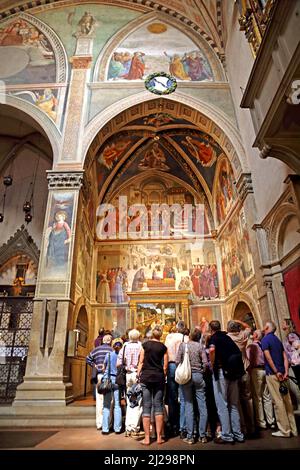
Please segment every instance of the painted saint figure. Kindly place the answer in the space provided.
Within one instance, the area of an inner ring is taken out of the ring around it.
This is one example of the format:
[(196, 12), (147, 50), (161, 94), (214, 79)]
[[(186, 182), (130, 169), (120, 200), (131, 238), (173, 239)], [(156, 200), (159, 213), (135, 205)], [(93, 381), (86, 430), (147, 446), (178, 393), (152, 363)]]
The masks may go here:
[(53, 119), (53, 121), (55, 121), (57, 116), (56, 109), (58, 102), (51, 89), (50, 88), (46, 88), (43, 94), (38, 94), (35, 104), (38, 107), (46, 113), (47, 113), (49, 117)]
[(185, 70), (180, 55), (176, 54), (172, 55), (174, 56), (169, 56), (165, 51), (164, 54), (169, 60), (170, 61), (169, 66), (169, 71), (171, 75), (179, 79), (184, 80), (191, 80), (191, 79)]
[(99, 159), (99, 163), (104, 165), (107, 169), (112, 169), (113, 166), (116, 161), (118, 161), (124, 150), (130, 145), (131, 141), (129, 140), (124, 140), (120, 139), (106, 146), (101, 154), (100, 153)]
[(143, 79), (143, 78), (145, 71), (145, 65), (143, 57), (145, 54), (142, 52), (134, 52), (131, 62), (130, 68), (128, 74), (123, 77), (127, 79), (128, 80), (134, 80)]
[(204, 60), (199, 51), (194, 51), (184, 55), (182, 61), (186, 68), (187, 73), (192, 81), (212, 80), (211, 74), (208, 71), (205, 66)]
[(216, 160), (216, 153), (212, 146), (207, 143), (201, 142), (189, 136), (186, 136), (186, 145), (191, 153), (193, 157), (194, 157), (205, 167), (209, 167), (213, 165), (213, 164)]
[(151, 168), (160, 170), (165, 171), (169, 169), (168, 165), (166, 165), (166, 158), (163, 151), (160, 147), (157, 142), (153, 144), (153, 146), (145, 153), (144, 157), (138, 165), (139, 169), (149, 169)]
[(141, 289), (143, 284), (146, 280), (144, 270), (145, 269), (141, 268), (135, 273), (132, 285), (132, 292), (137, 291)]
[(106, 273), (102, 273), (101, 278), (99, 282), (99, 284), (97, 288), (97, 299), (99, 303), (110, 303), (111, 301), (109, 284)]
[(55, 221), (51, 227), (49, 227), (46, 237), (48, 237), (47, 260), (47, 267), (52, 267), (62, 268), (66, 265), (68, 258), (68, 252), (69, 250), (68, 245), (71, 240), (71, 229), (66, 221), (67, 215), (65, 211), (58, 211), (55, 215)]

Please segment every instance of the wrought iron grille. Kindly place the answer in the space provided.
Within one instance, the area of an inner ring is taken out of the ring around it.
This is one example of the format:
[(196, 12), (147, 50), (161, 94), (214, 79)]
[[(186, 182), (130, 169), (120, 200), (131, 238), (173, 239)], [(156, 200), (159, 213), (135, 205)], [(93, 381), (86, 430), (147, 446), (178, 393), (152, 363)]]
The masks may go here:
[(12, 402), (15, 396), (17, 387), (23, 380), (25, 372), (32, 318), (33, 308), (33, 300), (26, 297), (11, 298), (10, 297), (0, 298), (0, 403), (8, 403)]

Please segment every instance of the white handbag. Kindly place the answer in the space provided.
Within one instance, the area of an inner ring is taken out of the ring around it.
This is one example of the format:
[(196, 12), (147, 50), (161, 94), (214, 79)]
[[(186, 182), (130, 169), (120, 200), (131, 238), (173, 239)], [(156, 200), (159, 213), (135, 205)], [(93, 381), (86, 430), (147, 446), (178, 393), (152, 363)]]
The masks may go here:
[(187, 344), (185, 344), (185, 349), (183, 361), (177, 366), (175, 373), (175, 380), (178, 384), (182, 385), (185, 384), (190, 381), (191, 377), (191, 369), (189, 357), (188, 348)]

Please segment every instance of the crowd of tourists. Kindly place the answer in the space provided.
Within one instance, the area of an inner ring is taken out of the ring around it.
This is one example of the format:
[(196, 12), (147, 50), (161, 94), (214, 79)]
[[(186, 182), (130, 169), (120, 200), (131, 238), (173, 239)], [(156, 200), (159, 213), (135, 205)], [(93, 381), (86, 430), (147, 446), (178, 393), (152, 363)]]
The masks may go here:
[(190, 332), (181, 320), (171, 330), (162, 343), (162, 328), (158, 324), (142, 338), (137, 329), (128, 330), (122, 338), (118, 332), (101, 329), (94, 348), (87, 357), (87, 362), (93, 369), (93, 381), (95, 385), (96, 413), (96, 426), (104, 435), (112, 432), (137, 439), (144, 445), (149, 445), (152, 439), (156, 439), (157, 444), (163, 444), (166, 438), (178, 436), (190, 445), (198, 441), (204, 444), (211, 440), (218, 444), (244, 443), (246, 439), (258, 436), (261, 429), (271, 428), (273, 437), (286, 438), (298, 435), (293, 407), (300, 409), (300, 337), (286, 321), (282, 326), (286, 336), (283, 344), (276, 334), (276, 325), (271, 321), (267, 321), (263, 329), (252, 331), (248, 324), (237, 320), (229, 320), (226, 331), (222, 331), (219, 320), (210, 321), (205, 330), (197, 326)]

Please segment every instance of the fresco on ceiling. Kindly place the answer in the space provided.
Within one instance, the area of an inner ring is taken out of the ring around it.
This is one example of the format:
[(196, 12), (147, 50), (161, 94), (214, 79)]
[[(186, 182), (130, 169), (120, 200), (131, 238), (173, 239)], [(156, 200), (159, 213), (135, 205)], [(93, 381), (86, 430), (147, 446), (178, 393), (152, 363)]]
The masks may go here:
[(190, 291), (190, 297), (194, 303), (204, 300), (212, 300), (219, 297), (219, 283), (213, 242), (208, 240), (203, 243), (162, 242), (152, 243), (142, 242), (123, 245), (118, 243), (99, 246), (98, 253), (97, 289), (96, 297), (99, 304), (123, 304), (129, 302), (130, 292), (168, 291), (181, 290)]
[(170, 130), (168, 133), (169, 137), (174, 140), (179, 147), (180, 147), (196, 166), (198, 170), (205, 180), (211, 192), (212, 191), (217, 159), (221, 157), (223, 153), (222, 149), (211, 136), (203, 132), (190, 130), (186, 130), (183, 132), (179, 130), (174, 131)]
[(111, 171), (123, 157), (137, 141), (143, 137), (138, 134), (132, 135), (124, 133), (122, 134), (116, 134), (103, 145), (105, 146), (101, 148), (99, 153), (96, 157), (97, 165), (97, 181), (99, 189)]
[(250, 276), (254, 273), (253, 267), (253, 263), (249, 241), (249, 235), (243, 210), (240, 213), (235, 215), (230, 222), (223, 233), (219, 243), (222, 263), (222, 270), (225, 294), (227, 295), (238, 286), (248, 280)]
[(108, 68), (107, 79), (112, 81), (115, 80), (122, 81), (143, 80), (148, 75), (159, 71), (163, 71), (169, 73), (180, 81), (213, 81), (213, 76), (211, 67), (203, 51), (198, 48), (189, 38), (180, 31), (171, 26), (164, 23), (151, 23), (153, 24), (143, 26), (128, 36), (113, 53)]
[(61, 192), (53, 192), (51, 203), (48, 226), (45, 235), (45, 254), (42, 277), (46, 279), (65, 279), (67, 273), (72, 230), (72, 223), (74, 200), (74, 194), (69, 192)]
[(109, 188), (110, 193), (130, 178), (147, 171), (157, 170), (163, 173), (170, 174), (191, 185), (201, 194), (203, 191), (202, 187), (194, 173), (190, 167), (172, 145), (166, 139), (156, 136), (134, 151), (121, 167), (115, 176)]
[(11, 94), (27, 101), (36, 106), (41, 110), (47, 114), (55, 123), (57, 119), (58, 95), (58, 90), (49, 88), (44, 88), (46, 89), (30, 90), (16, 92), (12, 92)]
[(217, 178), (216, 197), (216, 209), (217, 221), (220, 225), (225, 219), (230, 210), (235, 199), (234, 177), (232, 169), (230, 164), (227, 158), (224, 158), (218, 170)]
[(93, 37), (93, 49), (94, 53), (93, 58), (93, 62), (96, 60), (98, 55), (109, 39), (123, 27), (142, 13), (140, 12), (120, 7), (108, 5), (87, 4), (89, 5), (80, 5), (61, 8), (49, 9), (43, 11), (36, 14), (37, 17), (43, 21), (57, 33), (65, 48), (69, 58), (74, 55), (77, 38), (89, 35)]
[(21, 19), (17, 19), (0, 27), (0, 79), (8, 84), (37, 83), (48, 83), (55, 82), (56, 78), (56, 70), (54, 52), (47, 38), (36, 27)]

